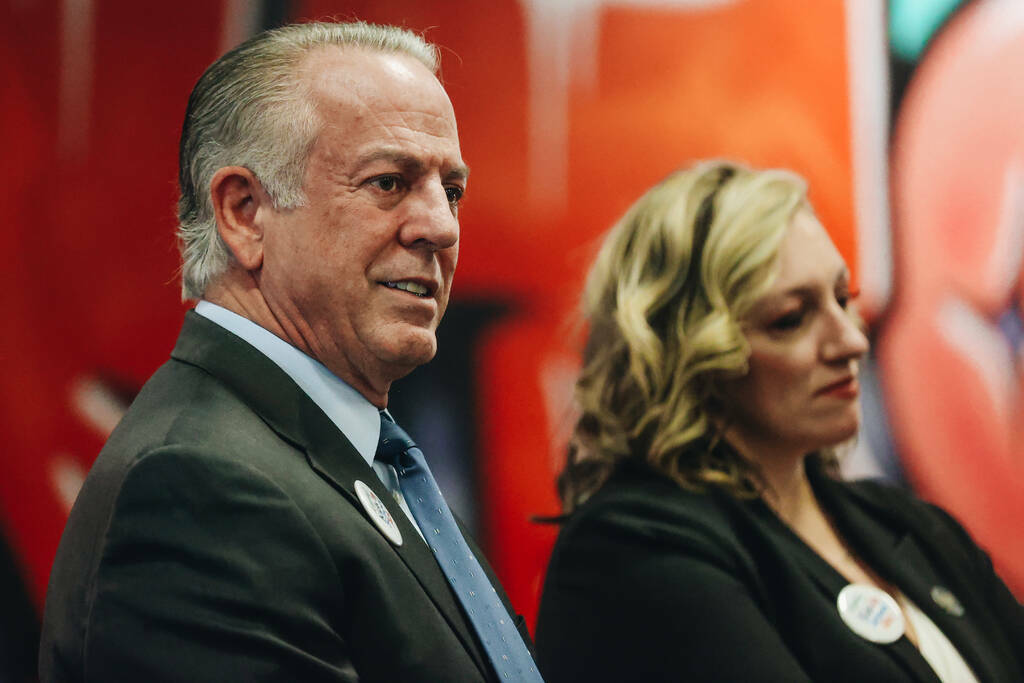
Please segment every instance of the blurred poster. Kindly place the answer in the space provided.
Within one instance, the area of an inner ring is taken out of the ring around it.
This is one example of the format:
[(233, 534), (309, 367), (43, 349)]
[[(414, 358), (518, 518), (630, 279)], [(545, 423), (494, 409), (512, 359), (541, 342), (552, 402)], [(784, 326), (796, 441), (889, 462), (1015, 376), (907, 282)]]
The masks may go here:
[(462, 212), (461, 259), (437, 359), (393, 387), (393, 408), (427, 452), (454, 507), (478, 532), (516, 607), (531, 621), (555, 528), (530, 519), (559, 512), (553, 484), (573, 422), (572, 391), (582, 339), (576, 314), (578, 292), (600, 236), (642, 191), (677, 167), (705, 157), (730, 157), (756, 165), (790, 167), (809, 179), (812, 203), (854, 271), (878, 352), (869, 365), (866, 433), (850, 462), (851, 473), (902, 479), (955, 513), (988, 549), (1018, 592), (1024, 591), (1024, 498), (1019, 464), (1022, 222), (1024, 169), (1013, 124), (1021, 120), (1024, 15), (1013, 0), (920, 3), (874, 0), (473, 0), (136, 2), (127, 0), (6, 1), (0, 8), (0, 138), (5, 149), (2, 233), (11, 252), (0, 291), (7, 322), (0, 343), (0, 419), (9, 445), (0, 465), (0, 513), (31, 598), (38, 608), (64, 520), (86, 471), (139, 385), (167, 358), (182, 316), (173, 233), (177, 138), (189, 90), (206, 65), (252, 32), (287, 21), (328, 17), (400, 24), (442, 46), (442, 78), (455, 105), (465, 158), (473, 170)]
[(1024, 88), (1018, 75), (1024, 64), (1024, 4), (1010, 0), (980, 0), (973, 2), (895, 3), (892, 26), (894, 60), (906, 75), (896, 110), (892, 139), (892, 202), (896, 260), (894, 297), (876, 344), (895, 445), (911, 484), (921, 495), (942, 505), (968, 527), (1019, 596), (1024, 590), (1024, 476), (1021, 437), (1024, 430), (1022, 386), (1021, 262), (1024, 255), (1024, 138), (1019, 127), (1024, 113)]

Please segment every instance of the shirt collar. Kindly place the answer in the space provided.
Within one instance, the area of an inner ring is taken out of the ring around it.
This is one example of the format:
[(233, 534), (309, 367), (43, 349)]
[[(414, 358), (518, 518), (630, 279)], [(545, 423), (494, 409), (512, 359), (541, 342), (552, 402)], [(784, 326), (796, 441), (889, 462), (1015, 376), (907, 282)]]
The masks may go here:
[(327, 416), (352, 444), (368, 464), (372, 466), (379, 440), (380, 418), (378, 409), (357, 391), (328, 370), (324, 365), (259, 325), (216, 304), (203, 300), (195, 308), (195, 312), (243, 339), (280, 367)]

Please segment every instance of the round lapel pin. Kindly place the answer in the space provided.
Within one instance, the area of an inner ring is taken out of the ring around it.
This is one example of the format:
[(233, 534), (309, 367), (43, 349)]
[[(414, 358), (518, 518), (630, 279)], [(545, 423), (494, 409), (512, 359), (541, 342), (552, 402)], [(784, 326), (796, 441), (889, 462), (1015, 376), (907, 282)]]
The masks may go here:
[(948, 589), (942, 586), (937, 585), (932, 588), (930, 593), (931, 597), (936, 604), (948, 613), (957, 617), (962, 617), (965, 611), (962, 605), (955, 595)]
[(853, 632), (869, 641), (881, 644), (893, 643), (903, 635), (905, 628), (904, 616), (897, 603), (892, 596), (876, 587), (864, 584), (849, 584), (840, 591), (837, 600), (837, 608), (842, 619)]
[(401, 533), (394, 519), (384, 504), (370, 487), (360, 480), (356, 480), (354, 486), (356, 494), (372, 522), (391, 543), (396, 546), (401, 546), (403, 542)]

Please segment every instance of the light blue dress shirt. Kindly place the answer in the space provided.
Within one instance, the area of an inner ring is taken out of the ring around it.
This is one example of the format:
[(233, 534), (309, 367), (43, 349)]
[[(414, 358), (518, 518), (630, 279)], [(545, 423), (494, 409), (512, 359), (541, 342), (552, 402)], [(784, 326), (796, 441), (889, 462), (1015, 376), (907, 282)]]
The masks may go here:
[(246, 341), (282, 369), (340, 430), (390, 491), (416, 530), (422, 535), (400, 490), (396, 473), (390, 465), (374, 461), (380, 434), (380, 418), (378, 409), (356, 390), (331, 372), (321, 363), (269, 331), (244, 317), (203, 299), (194, 309), (197, 313)]

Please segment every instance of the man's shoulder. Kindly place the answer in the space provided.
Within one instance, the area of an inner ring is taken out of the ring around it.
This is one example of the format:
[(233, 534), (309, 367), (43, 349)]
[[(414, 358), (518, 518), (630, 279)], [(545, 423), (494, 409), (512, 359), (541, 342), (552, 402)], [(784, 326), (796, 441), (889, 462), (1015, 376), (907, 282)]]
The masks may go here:
[(201, 478), (222, 478), (233, 481), (242, 476), (289, 492), (306, 490), (315, 474), (307, 467), (295, 467), (297, 463), (306, 464), (302, 451), (278, 433), (238, 394), (204, 369), (171, 358), (146, 382), (94, 461), (75, 503), (72, 518), (110, 519), (126, 495), (136, 495), (140, 490), (171, 486), (152, 474), (166, 468), (174, 468)]
[(246, 401), (204, 370), (171, 358), (145, 384), (108, 440), (97, 461), (101, 463), (107, 459), (129, 461), (147, 452), (170, 446), (230, 449), (255, 443), (269, 443), (264, 437), (268, 428)]
[(240, 440), (250, 439), (252, 431), (266, 428), (243, 402), (196, 368), (170, 360), (146, 382), (97, 456), (83, 485), (75, 505), (76, 509), (110, 508), (131, 471), (145, 459), (165, 457), (169, 453), (192, 453), (214, 457), (230, 458), (240, 445)]

